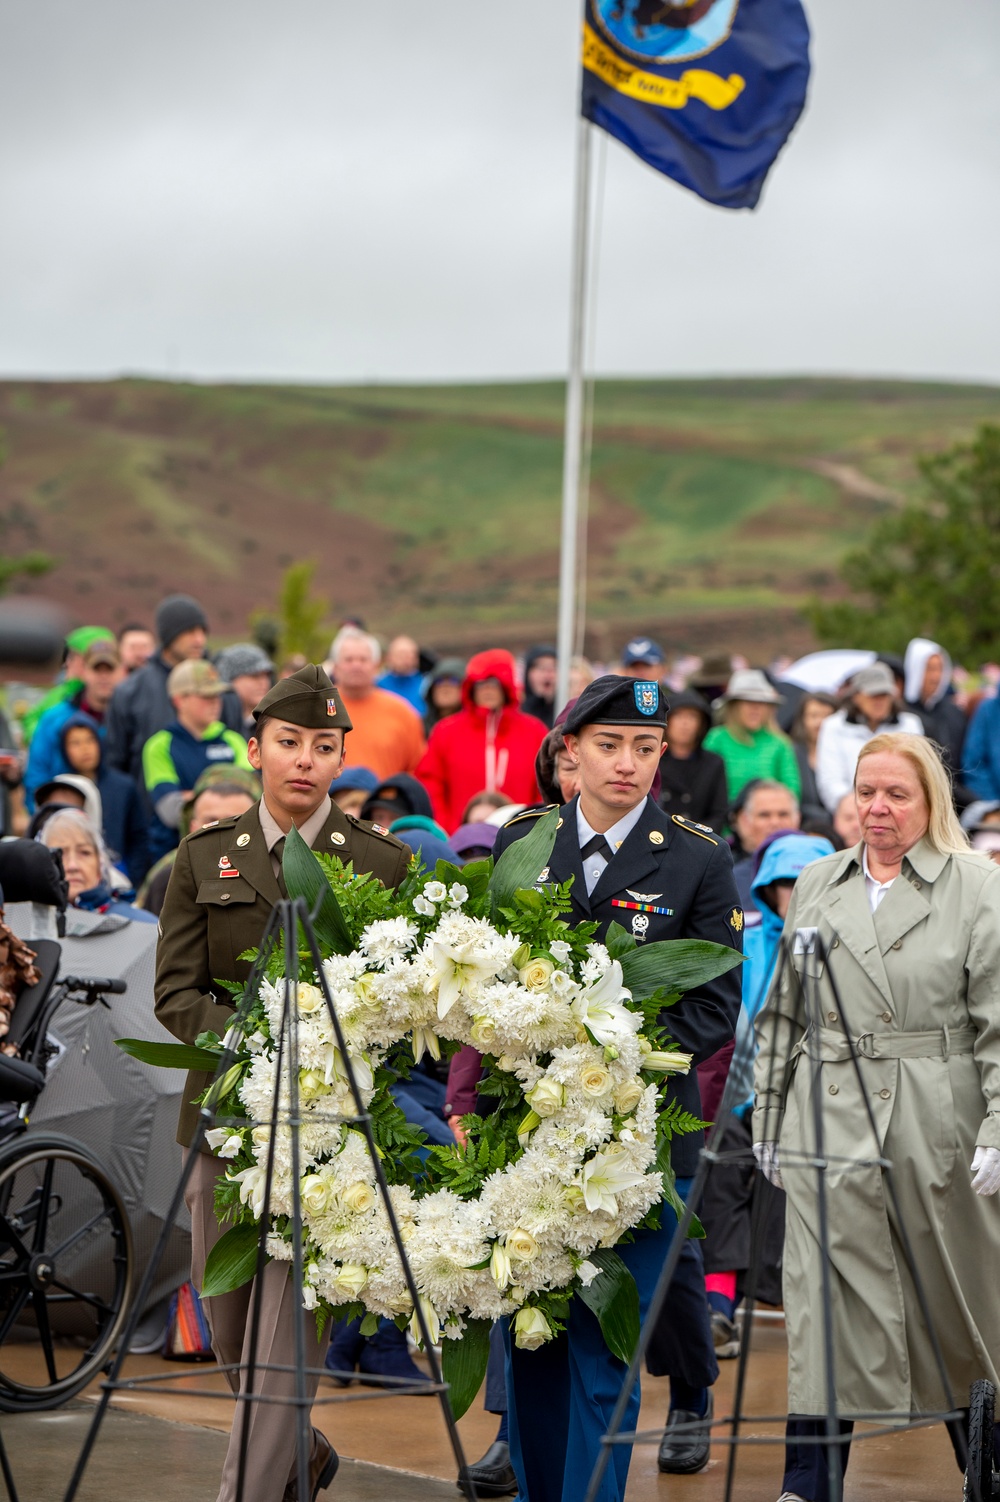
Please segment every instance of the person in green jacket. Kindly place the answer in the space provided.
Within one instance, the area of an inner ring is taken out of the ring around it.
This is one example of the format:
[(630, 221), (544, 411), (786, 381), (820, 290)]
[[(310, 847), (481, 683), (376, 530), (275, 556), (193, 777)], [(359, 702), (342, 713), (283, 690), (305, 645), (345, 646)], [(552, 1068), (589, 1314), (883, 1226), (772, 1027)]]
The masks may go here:
[(116, 646), (114, 633), (110, 627), (84, 626), (71, 631), (66, 638), (63, 668), (60, 678), (32, 708), (22, 718), (21, 725), (24, 747), (29, 747), (38, 722), (47, 710), (68, 700), (83, 687), (82, 669), (84, 656), (91, 645), (98, 641), (107, 641)]
[(760, 778), (779, 781), (800, 797), (801, 779), (793, 745), (789, 738), (779, 730), (775, 721), (775, 707), (784, 700), (759, 669), (738, 669), (732, 673), (726, 691), (713, 705), (720, 715), (721, 722), (710, 730), (704, 741), (704, 748), (720, 755), (725, 763), (728, 795), (731, 803), (749, 781)]

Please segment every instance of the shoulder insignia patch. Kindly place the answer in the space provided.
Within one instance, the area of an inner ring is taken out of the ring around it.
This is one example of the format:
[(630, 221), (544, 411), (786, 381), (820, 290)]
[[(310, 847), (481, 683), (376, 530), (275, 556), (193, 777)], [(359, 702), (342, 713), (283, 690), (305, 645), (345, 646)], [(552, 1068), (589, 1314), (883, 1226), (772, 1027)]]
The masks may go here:
[(730, 925), (736, 933), (741, 932), (744, 926), (744, 915), (741, 909), (734, 908), (729, 918)]
[(387, 842), (402, 848), (405, 842), (384, 827), (376, 823), (363, 820), (353, 815), (347, 815), (349, 822), (365, 834), (374, 835)]
[(671, 816), (673, 822), (688, 832), (706, 840), (713, 845), (717, 845), (722, 842), (711, 828), (687, 819), (683, 816), (675, 814)]
[(537, 808), (525, 810), (517, 814), (507, 821), (501, 828), (509, 827), (528, 818), (536, 818), (548, 813), (554, 808), (558, 807), (558, 805), (551, 804)]

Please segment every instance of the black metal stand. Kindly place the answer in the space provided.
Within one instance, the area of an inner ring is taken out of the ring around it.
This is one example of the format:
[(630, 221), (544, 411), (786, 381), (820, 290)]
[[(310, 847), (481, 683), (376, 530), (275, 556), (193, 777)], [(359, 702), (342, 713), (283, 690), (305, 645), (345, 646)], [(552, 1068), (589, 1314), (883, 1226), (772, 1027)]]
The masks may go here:
[[(797, 974), (787, 940), (782, 942), (774, 983), (776, 992), (786, 977), (798, 987), (807, 1032), (797, 1067), (809, 1066), (813, 1152), (781, 1153), (782, 1173), (813, 1169), (817, 1182), (817, 1232), (821, 1261), (821, 1312), (823, 1333), (826, 1412), (821, 1417), (824, 1433), (796, 1441), (826, 1447), (830, 1502), (843, 1502), (843, 1484), (837, 1449), (849, 1441), (840, 1432), (834, 1353), (827, 1169), (879, 1167), (892, 1209), (902, 1255), (914, 1285), (921, 1320), (927, 1330), (947, 1407), (941, 1412), (920, 1415), (887, 1413), (854, 1416), (877, 1426), (853, 1438), (866, 1440), (939, 1423), (961, 1426), (964, 1415), (956, 1405), (930, 1307), (900, 1209), (891, 1162), (883, 1156), (874, 1112), (863, 1085), (858, 1036), (851, 1031), (848, 1012), (828, 960), (828, 950), (820, 935), (816, 933), (804, 983)], [(669, 1296), (670, 1286), (713, 1164), (754, 1161), (746, 1152), (720, 1153), (719, 1145), (733, 1109), (741, 1103), (731, 1098), (732, 1070), (718, 1115), (702, 1153), (684, 1213), (674, 1235), (642, 1327), (638, 1343), (590, 1479), (585, 1502), (596, 1502), (613, 1444), (660, 1444), (664, 1430), (624, 1433), (621, 1426), (657, 1321)], [(821, 1083), (823, 1060), (808, 1047), (810, 1030), (814, 1035), (820, 1020), (819, 973), (830, 983), (840, 1033), (865, 1105), (865, 1122), (859, 1122), (859, 1139), (870, 1131), (874, 1155), (846, 1158), (825, 1153)], [(752, 1318), (761, 1260), (762, 1197), (755, 1188), (751, 1211), (752, 1236), (741, 1346), (732, 1415), (715, 1420), (714, 1428), (728, 1428), (728, 1434), (716, 1433), (712, 1442), (729, 1446), (724, 1502), (733, 1502), (738, 1448), (742, 1445), (786, 1445), (785, 1434), (743, 1436), (743, 1425), (785, 1425), (787, 1415), (750, 1414), (744, 1411), (747, 1368), (751, 1347)], [(670, 1432), (678, 1439), (702, 1424), (676, 1425)], [(792, 1022), (788, 1021), (789, 1046), (781, 1056), (792, 1059)], [(777, 1140), (779, 1122), (764, 1136)], [(970, 1498), (968, 1502), (990, 1502), (989, 1498)]]
[[(246, 1020), (279, 939), (284, 943), (283, 1005), (277, 1056), (276, 1085), (268, 1122), (249, 1122), (270, 1127), (265, 1173), (265, 1191), (251, 1300), (246, 1363), (221, 1370), (242, 1374), (242, 1390), (236, 1394), (240, 1426), (236, 1502), (244, 1501), (252, 1405), (264, 1401), (294, 1408), (296, 1428), (296, 1477), (298, 1502), (310, 1502), (311, 1409), (315, 1405), (433, 1391), (438, 1397), (460, 1479), (474, 1500), (476, 1495), (438, 1361), (388, 1191), (388, 1184), (326, 978), (311, 917), (303, 899), (285, 899), (274, 906), (244, 996), (232, 1019), (219, 1063), (162, 1230), (127, 1321), (92, 1421), (62, 1502), (75, 1499), (114, 1393), (191, 1380), (184, 1374), (123, 1379), (122, 1370), (145, 1301), (179, 1212), (205, 1133), (214, 1124), (247, 1126), (247, 1121), (217, 1116), (215, 1088), (235, 1062), (244, 1037)], [(309, 1378), (330, 1378), (329, 1371), (306, 1366), (306, 1318), (312, 1318), (299, 1297), (295, 1301), (295, 1360), (293, 1368), (258, 1361), (264, 1269), (268, 1260), (267, 1247), (278, 1123), (291, 1131), (293, 1258), (290, 1271), (296, 1290), (303, 1286), (299, 1089), (298, 959), (300, 934), (312, 960), (343, 1061), (356, 1114), (329, 1117), (332, 1126), (348, 1121), (364, 1134), (431, 1371), (431, 1384), (371, 1374), (365, 1384), (376, 1390), (362, 1394), (333, 1393), (321, 1398), (309, 1395)], [(294, 1373), (295, 1397), (271, 1396), (256, 1391), (259, 1375), (271, 1372)], [(183, 1396), (221, 1397), (216, 1390), (183, 1388)], [(0, 1459), (12, 1502), (17, 1501), (1, 1447)], [(288, 1076), (288, 1109), (279, 1104), (282, 1077)]]

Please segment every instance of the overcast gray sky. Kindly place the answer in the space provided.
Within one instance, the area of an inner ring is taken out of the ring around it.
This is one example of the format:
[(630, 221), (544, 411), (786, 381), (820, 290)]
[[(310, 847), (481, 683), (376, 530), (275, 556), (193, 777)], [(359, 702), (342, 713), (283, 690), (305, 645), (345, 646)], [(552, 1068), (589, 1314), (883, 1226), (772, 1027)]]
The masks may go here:
[[(126, 371), (192, 377), (329, 381), (512, 377), (564, 372), (580, 0), (422, 0), (30, 0), (0, 0), (0, 374), (106, 376)], [(814, 65), (809, 104), (753, 215), (711, 208), (608, 141), (595, 344), (595, 364), (602, 373), (842, 372), (1000, 380), (1000, 4), (995, 0), (810, 0)]]

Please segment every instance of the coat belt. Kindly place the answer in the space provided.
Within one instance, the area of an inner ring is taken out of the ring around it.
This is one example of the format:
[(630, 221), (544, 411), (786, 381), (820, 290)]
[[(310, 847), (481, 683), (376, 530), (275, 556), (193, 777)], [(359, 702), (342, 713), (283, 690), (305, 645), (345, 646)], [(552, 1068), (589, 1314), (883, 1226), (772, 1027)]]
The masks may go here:
[(824, 1029), (819, 1035), (807, 1034), (797, 1046), (795, 1052), (804, 1054), (814, 1061), (825, 1062), (848, 1061), (853, 1055), (867, 1059), (938, 1058), (946, 1060), (953, 1054), (969, 1054), (973, 1052), (978, 1033), (974, 1027), (949, 1028), (944, 1026), (935, 1030), (904, 1032), (865, 1032), (852, 1040)]

